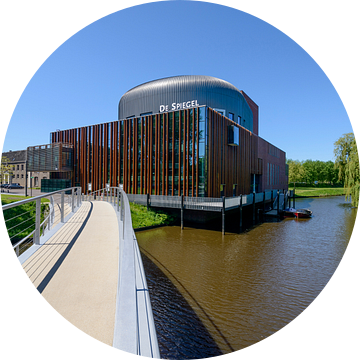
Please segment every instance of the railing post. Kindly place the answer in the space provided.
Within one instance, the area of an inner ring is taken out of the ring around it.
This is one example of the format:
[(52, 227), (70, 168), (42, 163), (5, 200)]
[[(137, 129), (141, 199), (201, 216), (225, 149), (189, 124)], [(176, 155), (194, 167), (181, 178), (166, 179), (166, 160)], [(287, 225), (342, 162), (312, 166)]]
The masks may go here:
[(150, 195), (148, 192), (147, 197), (147, 211), (149, 211), (150, 205)]
[(50, 219), (51, 219), (51, 227), (53, 226), (55, 217), (55, 214), (54, 201), (53, 197), (51, 195), (50, 200), (52, 207), (52, 211)]
[(223, 202), (222, 207), (222, 233), (224, 236), (225, 232), (225, 196), (223, 196), (222, 201)]
[(126, 221), (125, 216), (125, 209), (124, 202), (125, 204), (124, 197), (124, 192), (122, 192), (121, 195), (121, 207), (122, 223), (122, 229), (123, 233), (122, 235), (122, 239), (124, 239), (125, 235), (125, 225)]
[(61, 210), (60, 208), (61, 216), (61, 223), (64, 223), (64, 199), (65, 191), (62, 191), (61, 194)]
[(271, 208), (273, 211), (274, 208), (274, 204), (273, 206), (274, 201), (273, 196), (273, 191), (271, 188)]
[(123, 221), (124, 221), (124, 213), (123, 215), (124, 209), (124, 205), (123, 194), (121, 191), (120, 199), (121, 203), (120, 216), (120, 220)]
[[(265, 213), (265, 209), (266, 195), (265, 191), (264, 190), (263, 201), (263, 214), (264, 214)], [(263, 221), (264, 215), (263, 216), (262, 214), (262, 218), (261, 221)]]
[(110, 203), (112, 203), (112, 188), (109, 188), (110, 194)]
[(242, 193), (240, 196), (240, 210), (239, 208), (240, 212), (240, 232), (242, 232), (243, 228), (243, 212), (242, 197)]
[(279, 212), (280, 200), (280, 193), (278, 189), (277, 194), (277, 214), (279, 217), (280, 210)]
[(77, 207), (80, 207), (81, 201), (82, 201), (81, 196), (81, 188), (78, 188), (77, 190), (78, 194), (77, 201)]
[(35, 224), (34, 243), (34, 244), (39, 245), (40, 243), (40, 228), (41, 210), (41, 199), (37, 199), (36, 202), (36, 207)]
[(120, 203), (119, 205), (120, 199), (120, 189), (117, 189), (117, 210), (119, 213)]
[(253, 225), (255, 225), (256, 221), (256, 194), (257, 193), (253, 192)]
[(295, 188), (294, 186), (293, 195), (293, 208), (295, 208)]
[(183, 216), (184, 208), (184, 195), (181, 195), (181, 229), (184, 229), (184, 223), (183, 219), (184, 220)]
[(71, 211), (74, 212), (75, 205), (74, 198), (75, 200), (75, 195), (74, 188), (72, 188), (71, 201)]

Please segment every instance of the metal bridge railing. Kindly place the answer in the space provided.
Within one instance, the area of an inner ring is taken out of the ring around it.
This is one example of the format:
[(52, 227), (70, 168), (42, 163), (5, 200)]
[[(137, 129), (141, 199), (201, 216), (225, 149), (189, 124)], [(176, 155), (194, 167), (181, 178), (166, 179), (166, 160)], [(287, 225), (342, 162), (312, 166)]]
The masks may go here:
[[(81, 200), (81, 188), (74, 187), (49, 193), (35, 197), (10, 203), (2, 206), (5, 222), (13, 248), (18, 256), (33, 245), (40, 245), (40, 238), (46, 234), (55, 224), (65, 222), (65, 218), (70, 212), (74, 212), (76, 206), (80, 206)], [(41, 203), (44, 198), (49, 198), (49, 202)], [(70, 195), (66, 195), (66, 192), (70, 192)]]
[(120, 239), (119, 279), (118, 286), (113, 347), (135, 354), (155, 358), (160, 358), (160, 354), (159, 349), (146, 277), (136, 237), (133, 229), (130, 210), (129, 197), (135, 202), (147, 204), (148, 199), (147, 195), (142, 195), (135, 197), (131, 195), (127, 195), (122, 188), (116, 187), (109, 187), (95, 191), (83, 196), (83, 200), (94, 201), (107, 201), (113, 205), (118, 214)]
[[(233, 209), (237, 207), (252, 205), (255, 197), (255, 203), (259, 203), (264, 201), (273, 201), (275, 208), (277, 205), (277, 194), (278, 190), (270, 190), (264, 192), (253, 194), (242, 195), (234, 197), (226, 197), (224, 202), (222, 198), (200, 197), (192, 197), (184, 196), (182, 201), (182, 196), (173, 196), (141, 194), (126, 194), (130, 202), (136, 203), (148, 206), (156, 207), (198, 210), (221, 212), (224, 205), (226, 210)], [(107, 195), (100, 190), (91, 194), (94, 198), (94, 193), (97, 200), (103, 199)], [(291, 194), (291, 192), (286, 192), (286, 199), (285, 204)], [(283, 198), (281, 198), (282, 204), (284, 204)]]

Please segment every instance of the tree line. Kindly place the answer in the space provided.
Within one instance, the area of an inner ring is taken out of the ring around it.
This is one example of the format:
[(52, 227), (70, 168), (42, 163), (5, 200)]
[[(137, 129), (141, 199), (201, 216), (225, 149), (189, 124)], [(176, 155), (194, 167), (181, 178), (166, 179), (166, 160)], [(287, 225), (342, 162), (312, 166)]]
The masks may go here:
[(303, 161), (288, 159), (287, 162), (288, 167), (289, 183), (299, 183), (314, 184), (315, 182), (326, 183), (332, 186), (344, 186), (346, 195), (346, 199), (351, 199), (352, 204), (357, 207), (359, 202), (360, 177), (358, 152), (355, 137), (353, 133), (348, 133), (339, 138), (334, 144), (334, 148), (335, 162), (331, 161), (307, 160)]
[(344, 185), (339, 179), (339, 169), (335, 165), (334, 161), (329, 161), (309, 160), (303, 161), (288, 159), (287, 163), (289, 170), (289, 183), (299, 183), (314, 184), (316, 181), (322, 183), (327, 183), (331, 185)]
[(334, 156), (335, 154), (335, 165), (338, 170), (338, 174), (339, 180), (343, 181), (347, 200), (348, 199), (351, 199), (352, 205), (358, 207), (359, 201), (360, 177), (359, 164), (359, 160), (358, 151), (354, 134), (352, 133), (348, 133), (339, 138), (335, 143)]

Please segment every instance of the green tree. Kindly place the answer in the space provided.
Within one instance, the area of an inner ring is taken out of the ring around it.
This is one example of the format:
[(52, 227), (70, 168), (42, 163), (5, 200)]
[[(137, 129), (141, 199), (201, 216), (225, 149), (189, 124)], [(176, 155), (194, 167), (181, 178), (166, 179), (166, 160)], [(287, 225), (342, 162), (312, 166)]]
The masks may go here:
[(13, 173), (12, 170), (12, 166), (7, 163), (9, 163), (9, 159), (5, 156), (2, 156), (1, 160), (0, 177), (0, 182), (3, 183), (9, 183), (10, 181), (10, 177), (11, 177)]
[(349, 153), (347, 157), (346, 162), (344, 174), (345, 180), (344, 184), (345, 188), (345, 197), (347, 201), (351, 196), (351, 204), (354, 206), (359, 207), (360, 191), (360, 170), (359, 155), (359, 151), (355, 137), (351, 141)]
[(317, 168), (316, 167), (316, 162), (312, 160), (307, 160), (302, 163), (303, 175), (303, 177), (306, 183), (313, 183), (318, 180)]
[(301, 162), (297, 160), (288, 159), (287, 162), (289, 169), (289, 182), (294, 184), (295, 187), (296, 182), (302, 182), (303, 180), (303, 171)]
[(345, 181), (345, 168), (349, 158), (351, 150), (351, 145), (355, 140), (354, 134), (352, 133), (349, 133), (345, 134), (337, 140), (334, 144), (335, 166), (338, 170), (338, 175), (339, 181)]
[(334, 162), (330, 161), (328, 161), (324, 163), (324, 169), (325, 179), (324, 181), (329, 183), (332, 185), (334, 185), (337, 181), (338, 183), (338, 173), (339, 171), (335, 166)]

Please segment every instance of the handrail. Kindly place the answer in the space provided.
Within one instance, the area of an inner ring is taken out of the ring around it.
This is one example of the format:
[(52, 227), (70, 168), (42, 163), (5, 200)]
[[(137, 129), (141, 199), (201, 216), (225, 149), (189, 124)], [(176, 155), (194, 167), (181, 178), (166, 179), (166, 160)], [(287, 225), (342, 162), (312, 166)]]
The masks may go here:
[(103, 194), (102, 201), (110, 202), (118, 213), (120, 244), (119, 278), (118, 285), (114, 335), (113, 342), (114, 347), (127, 352), (148, 357), (160, 358), (160, 354), (155, 327), (149, 294), (144, 270), (136, 237), (132, 225), (130, 206), (127, 195), (122, 188), (116, 187), (110, 187), (97, 190), (82, 196), (88, 200), (93, 201), (94, 195), (99, 200), (98, 194)]
[(80, 189), (80, 194), (81, 192), (81, 187), (72, 187), (64, 189), (63, 189), (48, 193), (27, 199), (22, 200), (8, 204), (4, 205), (2, 205), (2, 210), (6, 210), (10, 208), (25, 204), (30, 202), (35, 201), (39, 199), (46, 198), (52, 195), (64, 192), (67, 192), (74, 189)]
[[(47, 221), (49, 231), (54, 223), (54, 212), (55, 214), (53, 195), (57, 194), (61, 194), (61, 208), (60, 206), (61, 223), (65, 223), (65, 215), (64, 211), (65, 199), (65, 193), (71, 191), (71, 212), (75, 212), (75, 195), (77, 199), (77, 207), (79, 207), (81, 203), (81, 187), (69, 187), (71, 188), (62, 189), (27, 199), (22, 200), (11, 203), (10, 204), (2, 205), (3, 212), (9, 209), (26, 204), (34, 201), (36, 205), (35, 210), (35, 219), (34, 224), (28, 227), (35, 226), (35, 229), (15, 244), (13, 246), (18, 257), (20, 252), (19, 246), (27, 240), (32, 237), (33, 239), (33, 244), (40, 245), (40, 237), (44, 235), (44, 225)], [(50, 197), (50, 209), (49, 213), (41, 223), (41, 199)]]
[[(48, 227), (49, 231), (50, 230), (53, 223), (53, 219), (50, 218), (53, 217), (54, 207), (53, 202), (53, 198), (54, 197), (50, 196), (49, 212), (48, 214), (40, 225), (43, 229), (42, 235), (46, 234), (45, 233), (45, 229), (43, 226), (47, 221)], [(16, 252), (17, 256), (19, 256), (19, 252), (20, 252), (19, 248), (21, 244), (22, 244), (28, 239), (35, 233), (36, 229), (34, 230), (22, 239), (20, 241), (13, 245), (13, 248)]]

